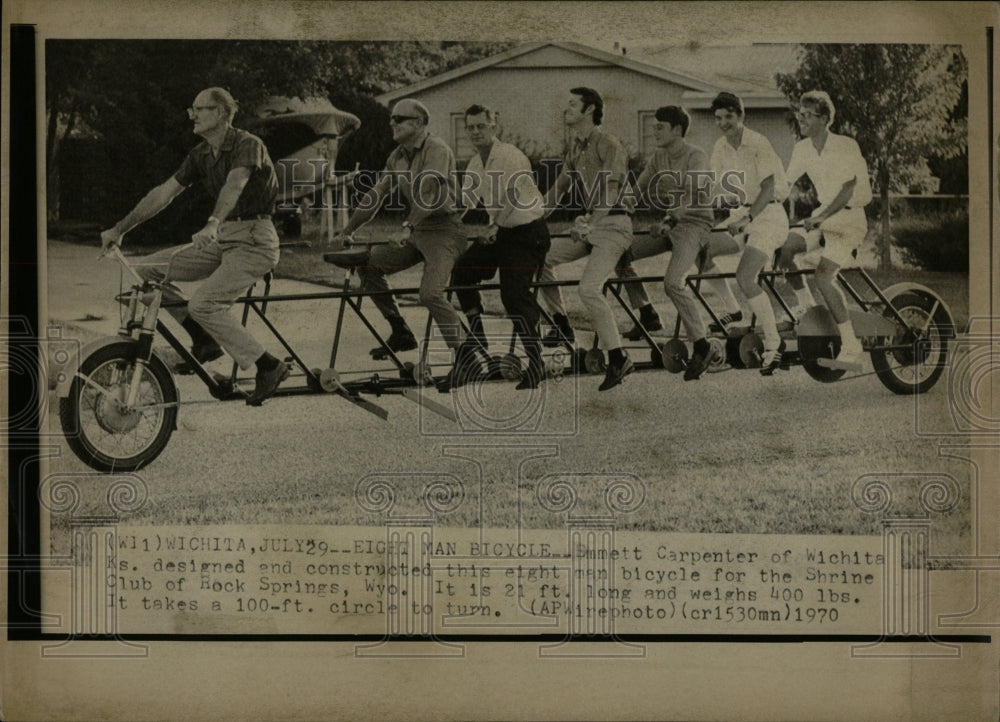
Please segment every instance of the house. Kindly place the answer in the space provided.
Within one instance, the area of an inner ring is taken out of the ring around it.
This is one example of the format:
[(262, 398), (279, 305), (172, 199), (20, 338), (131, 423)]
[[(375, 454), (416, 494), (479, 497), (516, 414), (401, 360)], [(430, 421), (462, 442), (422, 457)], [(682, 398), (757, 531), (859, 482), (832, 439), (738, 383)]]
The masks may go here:
[[(693, 117), (687, 140), (710, 152), (719, 134), (708, 106), (722, 89), (738, 93), (745, 102), (748, 126), (767, 136), (784, 163), (788, 162), (795, 139), (788, 126), (789, 102), (767, 76), (768, 58), (775, 58), (774, 72), (794, 70), (792, 46), (747, 46), (739, 49), (711, 48), (709, 61), (699, 65), (697, 48), (668, 53), (669, 46), (649, 48), (641, 60), (616, 48), (610, 51), (571, 42), (532, 42), (376, 97), (387, 106), (404, 97), (414, 97), (425, 103), (431, 111), (430, 131), (449, 141), (461, 165), (474, 152), (465, 135), (463, 109), (474, 103), (482, 103), (498, 110), (504, 139), (514, 143), (534, 159), (562, 157), (567, 139), (562, 114), (570, 87), (589, 86), (599, 91), (605, 100), (604, 127), (622, 141), (631, 156), (648, 156), (653, 149), (654, 110), (663, 105), (681, 105)], [(665, 63), (683, 61), (694, 69), (670, 70)], [(756, 75), (740, 77), (738, 67), (755, 68)]]

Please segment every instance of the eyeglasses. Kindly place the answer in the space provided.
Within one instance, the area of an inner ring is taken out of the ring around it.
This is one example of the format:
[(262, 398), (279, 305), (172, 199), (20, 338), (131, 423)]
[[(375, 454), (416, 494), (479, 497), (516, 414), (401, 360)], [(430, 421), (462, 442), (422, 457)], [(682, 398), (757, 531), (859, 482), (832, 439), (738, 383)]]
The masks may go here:
[(794, 112), (797, 118), (821, 117), (821, 115), (811, 111), (800, 111), (802, 110)]
[(390, 121), (395, 124), (399, 124), (408, 120), (418, 120), (421, 118), (418, 116), (412, 116), (394, 115), (390, 115)]
[(211, 105), (207, 106), (194, 106), (187, 109), (188, 117), (193, 118), (202, 111), (209, 110), (213, 110), (219, 107), (216, 105)]
[(466, 130), (470, 132), (477, 132), (482, 131), (490, 127), (492, 125), (483, 123), (477, 124), (465, 125)]

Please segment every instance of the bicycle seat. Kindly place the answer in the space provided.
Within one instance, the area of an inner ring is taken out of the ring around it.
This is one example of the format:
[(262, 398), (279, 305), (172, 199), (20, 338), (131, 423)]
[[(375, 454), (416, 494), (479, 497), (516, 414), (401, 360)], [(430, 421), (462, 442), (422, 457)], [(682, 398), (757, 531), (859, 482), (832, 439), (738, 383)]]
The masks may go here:
[(352, 270), (367, 263), (369, 255), (368, 249), (364, 248), (353, 248), (325, 253), (323, 257), (326, 262), (331, 263), (339, 267)]

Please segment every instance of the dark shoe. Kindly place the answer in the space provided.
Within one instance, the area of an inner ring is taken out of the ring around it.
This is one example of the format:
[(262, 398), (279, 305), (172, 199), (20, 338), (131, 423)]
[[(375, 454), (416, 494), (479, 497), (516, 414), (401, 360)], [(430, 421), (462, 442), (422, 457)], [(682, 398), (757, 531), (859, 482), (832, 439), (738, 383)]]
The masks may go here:
[(707, 370), (711, 362), (712, 352), (710, 345), (705, 351), (694, 350), (691, 358), (686, 364), (684, 376), (684, 381), (697, 380)]
[(608, 366), (605, 378), (599, 387), (599, 391), (603, 391), (608, 390), (622, 383), (625, 377), (634, 371), (634, 363), (626, 356), (622, 362), (618, 363), (611, 362)]
[[(225, 353), (216, 341), (210, 339), (208, 342), (194, 343), (191, 348), (191, 352), (197, 362), (202, 365), (209, 363), (222, 357)], [(176, 364), (173, 370), (177, 375), (190, 375), (195, 373), (195, 369), (193, 365), (186, 360)]]
[(413, 350), (417, 348), (418, 344), (415, 337), (408, 327), (401, 326), (394, 329), (392, 333), (386, 341), (384, 346), (379, 346), (371, 349), (370, 354), (374, 360), (383, 360), (389, 357), (389, 350), (396, 353)]
[(287, 363), (283, 362), (279, 362), (275, 368), (266, 371), (258, 370), (256, 375), (254, 391), (247, 397), (246, 404), (252, 406), (259, 406), (276, 391), (279, 385), (288, 377), (290, 372)]
[(525, 390), (538, 388), (546, 376), (545, 367), (540, 364), (530, 364), (526, 370), (518, 384), (516, 385), (515, 390)]
[(660, 317), (656, 316), (646, 320), (642, 320), (642, 326), (638, 323), (634, 323), (632, 328), (622, 334), (623, 338), (632, 341), (638, 341), (644, 339), (643, 327), (648, 334), (662, 329), (663, 327)]
[(782, 355), (787, 347), (783, 339), (776, 350), (765, 350), (762, 356), (762, 366), (759, 373), (763, 376), (772, 376), (777, 369), (781, 367)]
[(469, 336), (457, 349), (455, 353), (455, 360), (452, 368), (444, 378), (437, 383), (437, 390), (441, 393), (447, 393), (453, 389), (461, 387), (474, 379), (478, 370), (478, 365), (476, 361), (476, 354), (477, 342)]
[(709, 326), (709, 331), (713, 333), (726, 333), (729, 325), (739, 322), (743, 320), (743, 314), (741, 310), (731, 313), (726, 313), (720, 317), (721, 326), (713, 322)]

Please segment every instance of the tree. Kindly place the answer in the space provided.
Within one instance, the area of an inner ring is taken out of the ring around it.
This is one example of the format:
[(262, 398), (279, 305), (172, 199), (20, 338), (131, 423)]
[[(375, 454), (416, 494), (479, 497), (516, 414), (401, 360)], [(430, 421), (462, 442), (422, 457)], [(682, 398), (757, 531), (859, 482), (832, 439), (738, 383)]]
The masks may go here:
[[(99, 145), (110, 171), (88, 181), (102, 186), (104, 201), (93, 213), (105, 221), (128, 209), (154, 183), (159, 182), (176, 169), (193, 142), (185, 109), (198, 91), (211, 84), (228, 88), (242, 105), (234, 123), (238, 126), (269, 96), (329, 96), (333, 90), (339, 98), (351, 97), (357, 107), (371, 108), (371, 96), (450, 69), (509, 47), (509, 43), (371, 42), (170, 40), (49, 40), (46, 46), (48, 209), (50, 220), (59, 219), (59, 162), (64, 140), (69, 136), (90, 138)], [(382, 135), (389, 139), (387, 123), (383, 121)]]
[(808, 44), (801, 47), (799, 68), (792, 74), (776, 74), (777, 86), (793, 101), (809, 90), (826, 90), (837, 106), (832, 131), (855, 137), (869, 165), (874, 189), (881, 196), (879, 246), (881, 267), (890, 268), (891, 234), (889, 192), (904, 185), (916, 169), (926, 169), (927, 158), (949, 159), (967, 151), (967, 132), (964, 118), (953, 117), (967, 73), (966, 61), (959, 48), (936, 45), (836, 45)]

